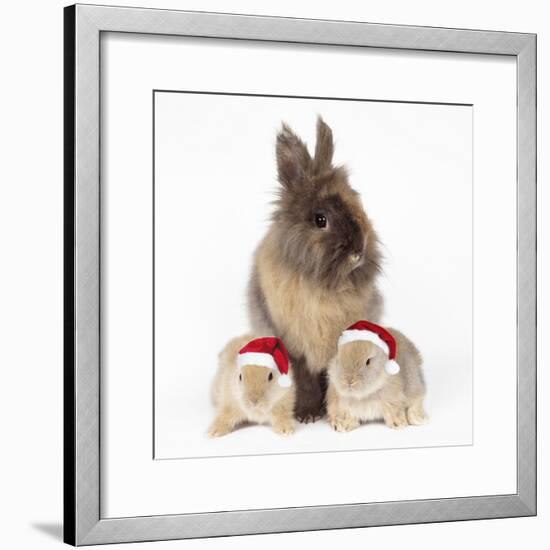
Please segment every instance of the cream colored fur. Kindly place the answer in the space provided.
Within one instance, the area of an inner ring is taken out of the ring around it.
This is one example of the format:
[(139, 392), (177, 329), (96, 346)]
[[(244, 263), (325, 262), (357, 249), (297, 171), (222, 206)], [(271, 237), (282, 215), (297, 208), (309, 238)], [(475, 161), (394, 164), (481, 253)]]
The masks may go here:
[[(291, 354), (296, 357), (304, 356), (311, 372), (320, 372), (325, 370), (330, 359), (336, 353), (336, 342), (341, 332), (357, 320), (365, 317), (365, 309), (369, 310), (369, 319), (379, 319), (381, 308), (381, 299), (375, 286), (371, 285), (366, 288), (363, 295), (358, 295), (358, 291), (350, 284), (348, 288), (344, 287), (337, 292), (326, 288), (277, 261), (277, 242), (272, 234), (268, 234), (257, 251), (256, 264), (260, 283), (272, 321), (279, 329), (279, 334)], [(255, 323), (255, 330), (263, 331), (260, 319), (253, 319)], [(271, 328), (265, 327), (268, 332)]]
[(357, 341), (348, 343), (341, 346), (329, 365), (329, 386), (327, 392), (327, 411), (330, 424), (336, 431), (349, 431), (358, 427), (361, 423), (376, 420), (383, 420), (388, 427), (397, 428), (425, 423), (426, 417), (423, 405), (425, 393), (425, 385), (421, 367), (422, 361), (420, 354), (412, 342), (396, 329), (388, 329), (396, 339), (397, 347), (397, 360), (401, 368), (400, 372), (393, 376), (386, 373), (384, 367), (387, 356), (379, 347), (368, 341)]
[[(277, 371), (260, 366), (250, 365), (241, 368), (241, 381), (239, 377), (239, 370), (236, 363), (238, 352), (242, 347), (255, 337), (251, 335), (244, 335), (231, 340), (219, 354), (219, 367), (211, 388), (211, 394), (213, 402), (217, 410), (216, 416), (209, 430), (209, 436), (216, 437), (227, 434), (243, 423), (270, 424), (274, 431), (282, 435), (288, 435), (294, 432), (294, 423), (293, 416), (295, 396), (295, 388), (294, 384), (288, 388), (280, 387), (277, 380), (280, 375)], [(269, 373), (273, 373), (273, 379), (269, 380)], [(289, 374), (292, 380), (292, 372), (290, 367)]]

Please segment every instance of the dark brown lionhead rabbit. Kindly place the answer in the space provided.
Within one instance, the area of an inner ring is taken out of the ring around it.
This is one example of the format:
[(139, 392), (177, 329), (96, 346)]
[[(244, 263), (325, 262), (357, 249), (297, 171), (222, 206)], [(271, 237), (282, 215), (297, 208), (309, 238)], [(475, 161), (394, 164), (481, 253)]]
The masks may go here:
[(380, 268), (380, 255), (377, 236), (362, 207), (359, 194), (350, 187), (345, 168), (332, 166), (333, 142), (331, 128), (319, 117), (315, 157), (311, 157), (305, 144), (284, 123), (277, 137), (276, 152), (280, 189), (269, 229), (256, 250), (249, 288), (249, 305), (252, 327), (256, 334), (279, 336), (284, 342), (292, 359), (297, 386), (296, 415), (301, 422), (315, 421), (324, 414), (324, 400), (326, 389), (326, 370), (329, 362), (336, 352), (338, 337), (345, 328), (358, 319), (367, 318), (378, 322), (382, 311), (382, 299), (375, 284)]

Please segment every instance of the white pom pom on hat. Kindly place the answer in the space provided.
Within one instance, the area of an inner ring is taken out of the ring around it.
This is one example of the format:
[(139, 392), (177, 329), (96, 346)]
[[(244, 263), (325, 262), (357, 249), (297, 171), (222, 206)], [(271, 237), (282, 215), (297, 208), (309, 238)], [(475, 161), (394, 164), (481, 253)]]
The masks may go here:
[(369, 341), (376, 345), (388, 355), (388, 359), (385, 365), (385, 371), (390, 375), (397, 375), (400, 371), (400, 367), (396, 360), (397, 347), (395, 339), (391, 333), (379, 325), (365, 320), (361, 320), (347, 328), (341, 335), (338, 341), (338, 346), (355, 341)]
[(290, 377), (288, 374), (283, 374), (279, 376), (278, 381), (279, 386), (286, 388), (290, 387), (292, 384)]
[(391, 359), (389, 360), (388, 360), (385, 366), (385, 368), (386, 372), (390, 375), (394, 375), (399, 373), (400, 371), (400, 366), (395, 360)]
[(288, 353), (281, 339), (276, 337), (263, 337), (252, 340), (239, 351), (237, 359), (237, 365), (239, 369), (246, 365), (251, 365), (265, 367), (279, 371), (278, 384), (282, 387), (287, 388), (292, 385), (292, 381), (289, 375), (289, 358)]

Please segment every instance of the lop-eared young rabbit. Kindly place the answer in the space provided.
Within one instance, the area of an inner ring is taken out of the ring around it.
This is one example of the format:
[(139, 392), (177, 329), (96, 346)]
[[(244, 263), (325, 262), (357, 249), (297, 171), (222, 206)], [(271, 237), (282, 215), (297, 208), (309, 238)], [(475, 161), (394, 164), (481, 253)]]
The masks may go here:
[(397, 428), (425, 423), (426, 417), (423, 404), (426, 389), (422, 369), (421, 354), (413, 343), (398, 330), (391, 328), (385, 329), (367, 321), (361, 321), (344, 331), (340, 339), (337, 353), (329, 364), (329, 385), (327, 393), (328, 421), (336, 431), (349, 431), (355, 429), (363, 422), (382, 419), (388, 427)]
[(292, 359), (297, 389), (295, 414), (301, 422), (315, 421), (323, 415), (326, 389), (326, 371), (329, 361), (336, 351), (336, 343), (341, 332), (356, 319), (365, 317), (377, 322), (382, 313), (382, 298), (375, 284), (381, 261), (377, 236), (362, 206), (360, 196), (349, 185), (346, 169), (332, 165), (333, 149), (332, 131), (320, 117), (317, 124), (317, 139), (314, 157), (310, 156), (306, 146), (285, 123), (277, 137), (276, 154), (280, 187), (270, 227), (256, 250), (249, 286), (249, 308), (253, 332), (260, 334), (273, 334), (283, 339)]
[[(209, 430), (209, 436), (218, 437), (231, 432), (239, 425), (245, 423), (270, 424), (275, 432), (282, 435), (291, 435), (294, 430), (294, 420), (293, 413), (295, 394), (295, 388), (292, 382), (292, 374), (285, 350), (282, 354), (285, 358), (281, 360), (288, 365), (288, 372), (282, 375), (275, 360), (271, 361), (269, 353), (257, 353), (266, 347), (262, 341), (268, 341), (269, 346), (276, 338), (265, 338), (253, 339), (253, 335), (245, 335), (230, 340), (219, 354), (219, 367), (211, 387), (211, 398), (218, 412)], [(261, 345), (253, 348), (254, 353), (245, 353), (255, 342)], [(282, 342), (275, 342), (274, 348), (284, 348)]]

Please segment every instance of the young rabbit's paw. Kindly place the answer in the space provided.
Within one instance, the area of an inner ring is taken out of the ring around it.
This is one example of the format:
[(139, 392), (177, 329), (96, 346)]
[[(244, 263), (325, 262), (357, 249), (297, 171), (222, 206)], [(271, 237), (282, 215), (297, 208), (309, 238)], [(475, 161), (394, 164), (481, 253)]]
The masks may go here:
[(218, 419), (213, 422), (208, 431), (208, 434), (211, 438), (224, 436), (232, 431), (232, 425), (222, 420)]
[(408, 421), (410, 425), (418, 426), (426, 424), (428, 419), (426, 415), (423, 411), (413, 410), (408, 410), (407, 415)]
[(292, 421), (281, 421), (273, 423), (273, 430), (278, 434), (284, 436), (288, 436), (293, 434), (295, 430), (294, 425)]
[(334, 430), (340, 432), (347, 432), (356, 429), (359, 425), (359, 421), (348, 415), (344, 415), (342, 416), (334, 416), (329, 419), (329, 423)]
[(405, 427), (409, 425), (405, 411), (400, 409), (401, 410), (395, 410), (389, 413), (384, 417), (384, 421), (387, 426), (393, 429), (400, 429)]

